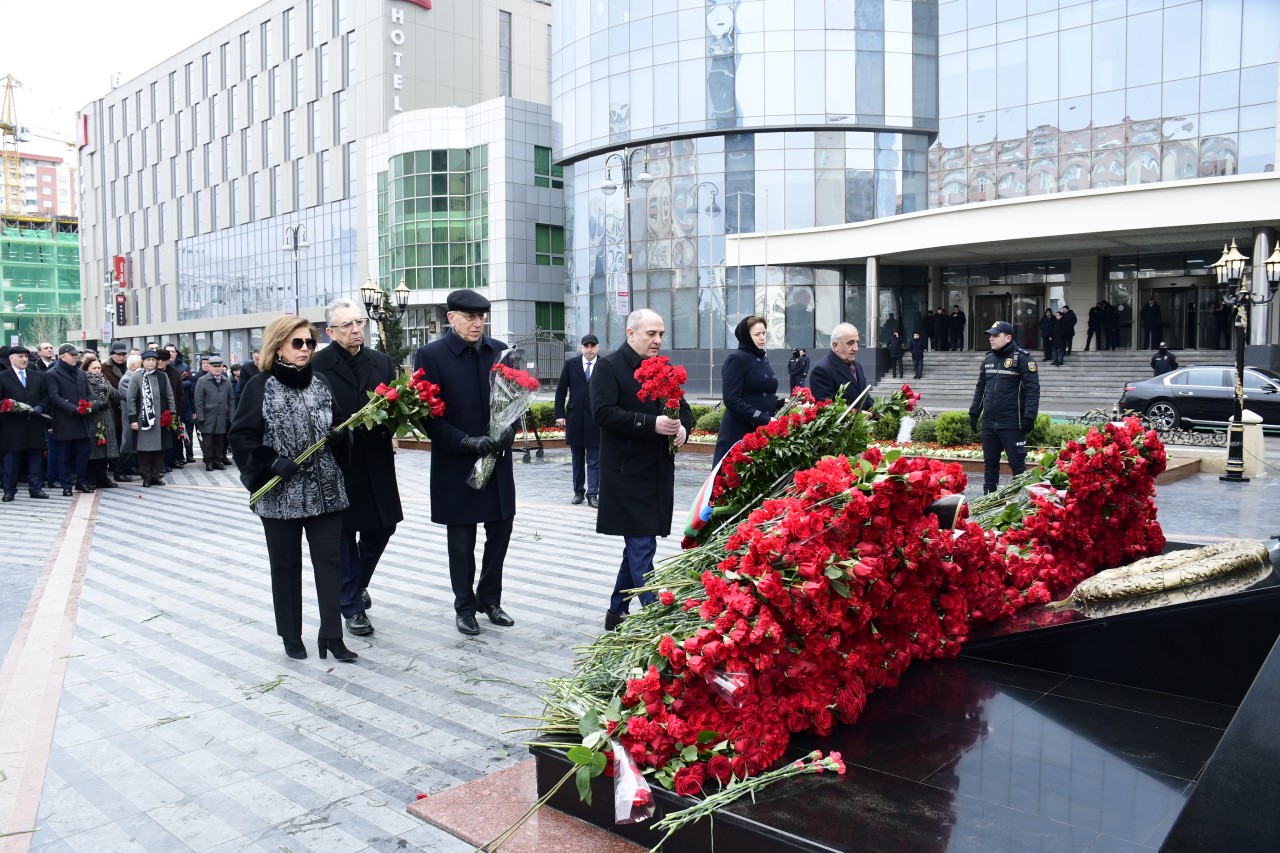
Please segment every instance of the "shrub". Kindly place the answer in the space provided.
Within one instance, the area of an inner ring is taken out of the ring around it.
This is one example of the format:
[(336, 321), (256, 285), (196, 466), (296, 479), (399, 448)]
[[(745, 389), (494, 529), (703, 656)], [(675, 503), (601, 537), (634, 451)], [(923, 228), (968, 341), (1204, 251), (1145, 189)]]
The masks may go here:
[(933, 442), (937, 441), (937, 421), (930, 419), (928, 420), (921, 420), (916, 423), (912, 430), (911, 439), (918, 442)]
[(888, 442), (896, 440), (900, 425), (900, 419), (896, 414), (886, 413), (880, 416), (874, 423), (872, 430), (872, 436), (875, 440)]
[(1090, 426), (1083, 424), (1054, 424), (1049, 428), (1047, 446), (1063, 446), (1071, 440), (1081, 441), (1087, 434)]
[(1046, 414), (1039, 414), (1036, 419), (1032, 430), (1027, 433), (1027, 447), (1043, 447), (1049, 445), (1050, 439), (1051, 418)]
[(696, 425), (702, 417), (712, 411), (712, 407), (704, 404), (691, 404), (690, 405), (692, 421)]
[(723, 409), (709, 411), (695, 421), (694, 428), (696, 430), (712, 433), (718, 433), (720, 428)]
[(530, 407), (530, 416), (528, 423), (531, 428), (535, 426), (539, 428), (549, 428), (555, 426), (554, 403), (550, 402), (533, 402)]
[(943, 446), (952, 447), (974, 443), (974, 433), (970, 430), (968, 412), (948, 411), (940, 414), (937, 420), (936, 433), (936, 441)]

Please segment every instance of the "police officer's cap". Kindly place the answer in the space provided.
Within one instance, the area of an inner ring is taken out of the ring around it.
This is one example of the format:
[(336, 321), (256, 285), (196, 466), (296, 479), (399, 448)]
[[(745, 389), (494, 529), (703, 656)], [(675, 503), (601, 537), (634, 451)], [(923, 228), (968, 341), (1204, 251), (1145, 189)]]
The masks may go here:
[(469, 313), (486, 313), (490, 311), (491, 305), (488, 299), (473, 290), (461, 289), (449, 293), (446, 300), (447, 310)]
[(985, 331), (986, 335), (1007, 334), (1012, 336), (1014, 333), (1014, 328), (1011, 323), (1004, 321), (999, 321), (990, 328)]

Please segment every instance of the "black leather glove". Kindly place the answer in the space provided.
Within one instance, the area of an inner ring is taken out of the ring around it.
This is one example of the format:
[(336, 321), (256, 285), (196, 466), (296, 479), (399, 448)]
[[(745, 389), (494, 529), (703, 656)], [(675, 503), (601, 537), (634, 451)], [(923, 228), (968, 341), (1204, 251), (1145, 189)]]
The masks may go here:
[(500, 450), (506, 450), (511, 448), (514, 444), (516, 433), (515, 425), (508, 425), (501, 436), (498, 441), (498, 446)]
[(976, 433), (978, 430), (978, 418), (971, 415), (970, 420), (970, 425), (971, 431)]
[(99, 401), (95, 401), (91, 406), (91, 413), (97, 413), (102, 411), (109, 405), (105, 402)]
[(337, 429), (331, 429), (326, 436), (326, 443), (330, 448), (337, 447), (341, 448), (347, 446), (351, 439), (350, 431)]
[(41, 406), (37, 405), (32, 407), (30, 414), (39, 416), (43, 414), (43, 410)]
[(295, 475), (301, 470), (299, 465), (289, 458), (285, 456), (278, 456), (271, 464), (270, 469), (272, 473), (279, 476), (283, 479), (287, 479)]
[(462, 440), (460, 447), (462, 451), (480, 456), (493, 455), (499, 448), (498, 443), (485, 434), (484, 436), (470, 436)]

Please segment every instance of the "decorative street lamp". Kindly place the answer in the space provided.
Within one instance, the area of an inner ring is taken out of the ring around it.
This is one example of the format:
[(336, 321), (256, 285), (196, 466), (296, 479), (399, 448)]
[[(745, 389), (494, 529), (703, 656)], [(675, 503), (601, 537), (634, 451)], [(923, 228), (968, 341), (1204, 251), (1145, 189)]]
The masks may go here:
[(299, 272), (299, 258), (301, 250), (309, 248), (307, 240), (307, 231), (305, 222), (294, 225), (285, 228), (285, 241), (281, 249), (292, 254), (293, 262), (295, 301), (295, 314), (300, 315), (301, 311), (301, 302)]
[[(626, 257), (626, 289), (617, 288), (617, 293), (627, 292), (629, 301), (632, 284), (633, 264), (631, 222), (631, 191), (633, 186), (638, 186), (645, 191), (655, 181), (647, 169), (649, 157), (647, 149), (642, 146), (634, 149), (624, 148), (622, 152), (614, 152), (605, 158), (606, 178), (599, 189), (606, 195), (612, 195), (618, 188), (618, 184), (613, 181), (611, 175), (612, 164), (616, 161), (622, 166), (622, 186), (625, 192), (624, 213), (624, 233)], [(632, 176), (634, 158), (638, 154), (643, 156), (642, 170), (639, 175)], [(630, 309), (628, 302), (628, 314)]]
[(710, 202), (705, 209), (710, 223), (708, 231), (706, 292), (710, 294), (708, 310), (709, 350), (709, 358), (708, 393), (714, 393), (714, 359), (716, 328), (716, 312), (719, 289), (715, 274), (714, 255), (714, 222), (722, 212), (722, 208), (717, 202), (718, 189), (715, 184), (709, 181), (701, 181), (691, 189), (691, 202), (686, 212), (696, 218), (700, 234), (701, 212), (698, 207), (702, 189), (707, 187), (710, 191)]
[(1255, 299), (1245, 274), (1249, 258), (1240, 253), (1233, 238), (1228, 249), (1225, 244), (1223, 255), (1213, 266), (1219, 285), (1227, 288), (1226, 297), (1235, 306), (1235, 325), (1237, 331), (1235, 361), (1235, 410), (1233, 420), (1228, 429), (1228, 455), (1225, 474), (1219, 478), (1223, 481), (1241, 483), (1250, 481), (1244, 475), (1243, 445), (1244, 429), (1243, 423), (1245, 348), (1252, 306), (1266, 304), (1275, 298), (1276, 287), (1280, 282), (1280, 244), (1264, 264), (1271, 293), (1266, 299)]
[[(394, 311), (388, 294), (379, 287), (370, 277), (360, 289), (361, 299), (370, 318), (379, 325), (401, 320), (408, 307), (411, 292), (402, 278), (393, 292), (395, 304)], [(381, 352), (387, 352), (386, 337), (380, 330), (378, 345)]]
[(17, 343), (21, 344), (21, 329), (22, 315), (26, 308), (22, 294), (18, 294), (16, 303), (14, 307), (16, 315), (16, 333)]

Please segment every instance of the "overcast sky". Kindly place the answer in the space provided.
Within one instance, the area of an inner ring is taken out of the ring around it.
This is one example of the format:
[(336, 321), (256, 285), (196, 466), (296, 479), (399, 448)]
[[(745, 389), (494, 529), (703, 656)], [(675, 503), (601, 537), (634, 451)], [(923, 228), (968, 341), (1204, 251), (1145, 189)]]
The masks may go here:
[[(263, 4), (266, 0), (182, 0), (7, 0), (0, 0), (0, 78), (10, 73), (24, 85), (15, 91), (18, 120), (34, 132), (72, 141), (76, 111), (109, 91), (111, 73), (119, 72), (121, 81), (128, 81), (247, 12)], [(35, 137), (21, 149), (61, 156), (75, 155), (73, 149)]]

